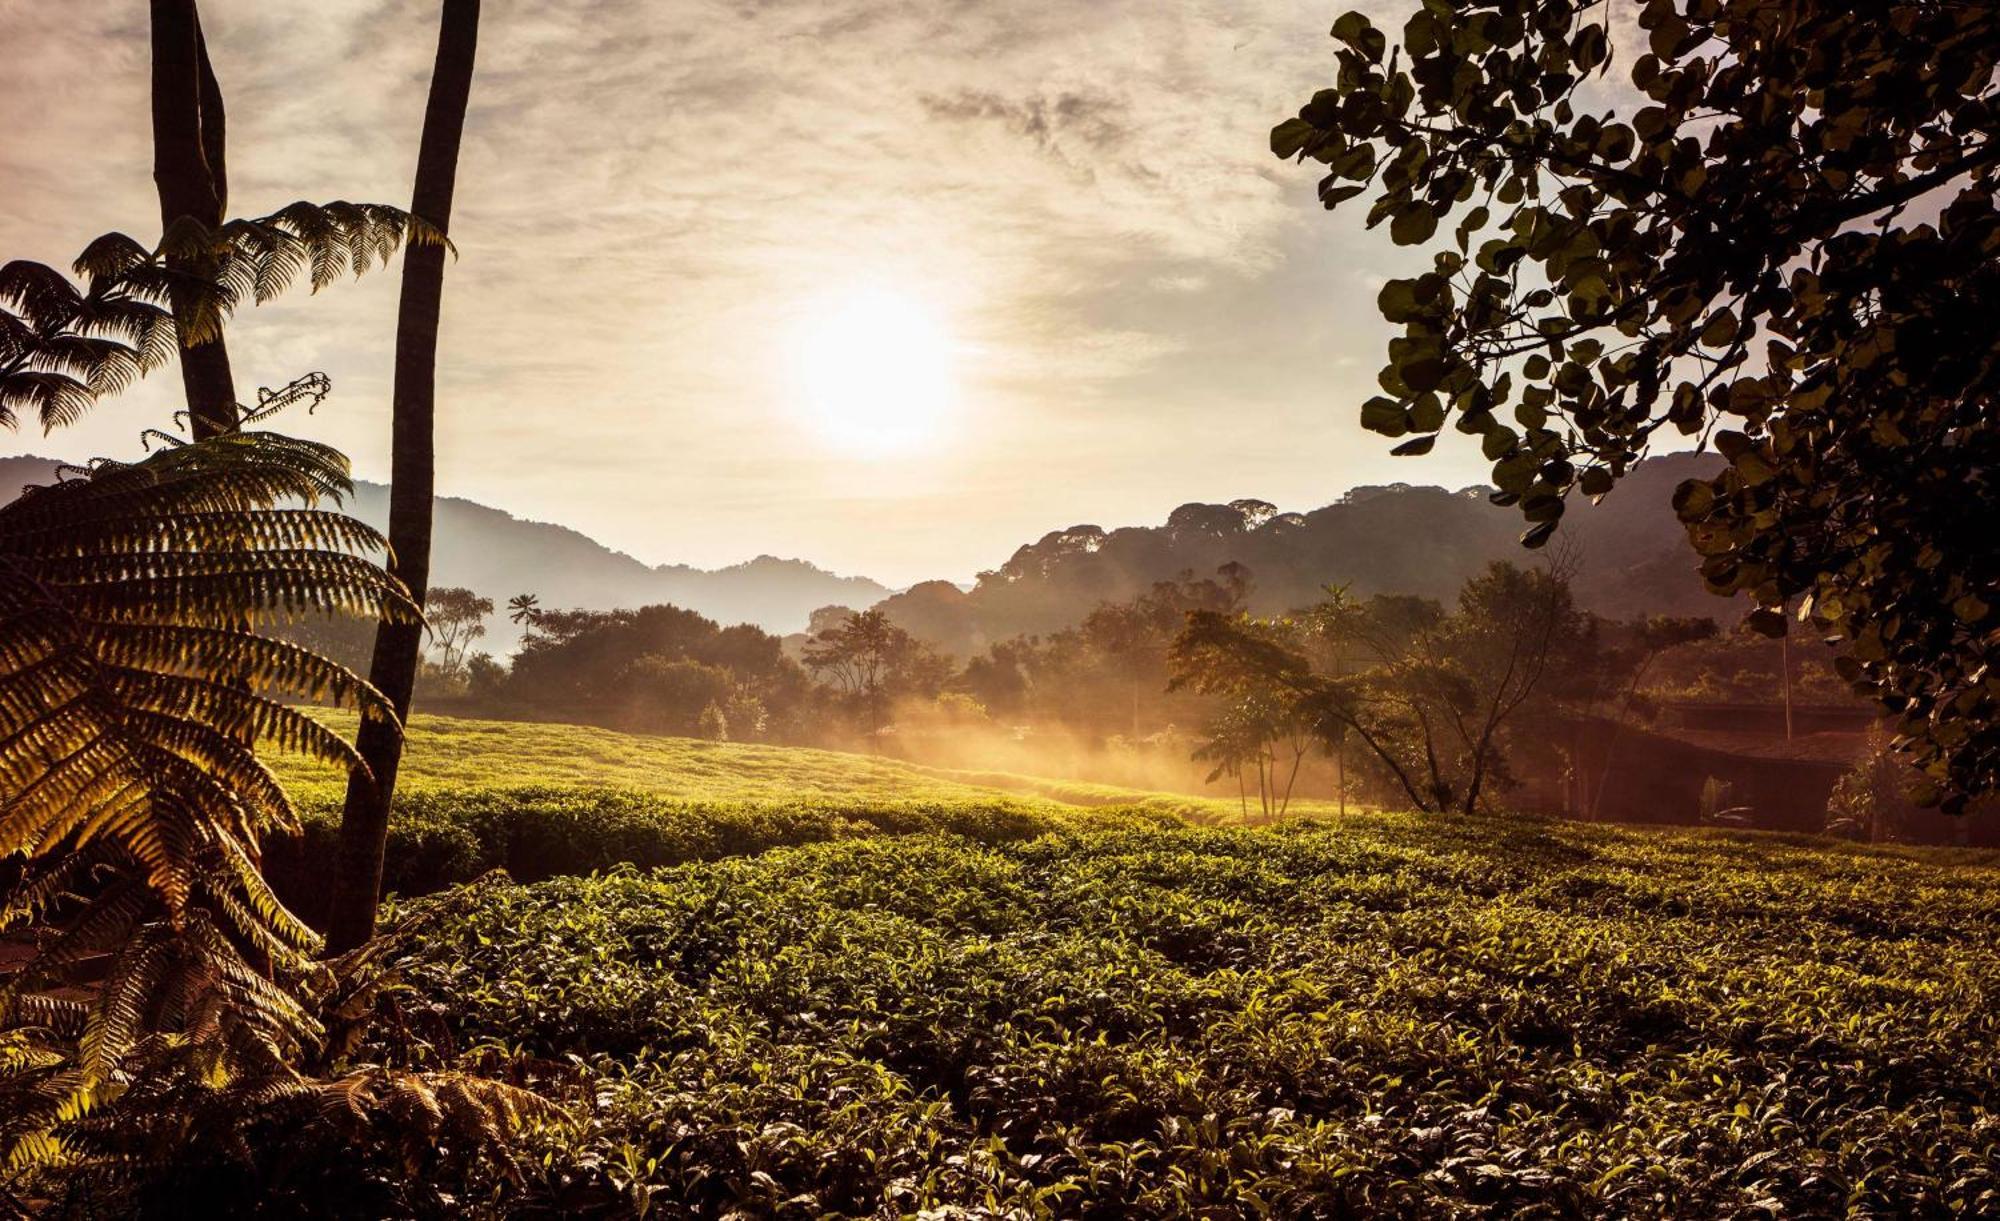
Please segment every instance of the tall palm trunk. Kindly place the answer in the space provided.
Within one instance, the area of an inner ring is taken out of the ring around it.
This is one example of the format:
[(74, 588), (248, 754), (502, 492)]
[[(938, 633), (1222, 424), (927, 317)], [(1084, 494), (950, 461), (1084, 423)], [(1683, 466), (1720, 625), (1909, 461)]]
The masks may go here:
[[(393, 396), (392, 477), (388, 537), (392, 552), (389, 567), (420, 604), (427, 595), (431, 545), (434, 474), (435, 371), (445, 252), (440, 244), (410, 247), (405, 257), (398, 327)], [(341, 830), (329, 932), (329, 949), (339, 953), (371, 938), (380, 894), (386, 832), (401, 755), (401, 732), (381, 719), (363, 719), (356, 744), (374, 777), (350, 779)], [(448, 231), (460, 145), (475, 58), (480, 0), (445, 0), (436, 60), (424, 124), (411, 212), (444, 233)], [(378, 625), (370, 669), (370, 682), (388, 697), (399, 718), (407, 722), (421, 652), (422, 626), (386, 623)]]
[[(222, 223), (227, 202), (224, 107), (203, 39), (195, 0), (151, 0), (152, 116), (154, 142), (154, 176), (160, 202), (163, 233), (186, 218), (214, 228)], [(219, 331), (191, 342), (182, 334), (181, 369), (193, 435), (198, 439), (234, 430), (238, 423), (233, 376), (226, 345)], [(168, 267), (206, 278), (212, 269), (202, 266), (204, 259), (170, 258)], [(194, 310), (186, 291), (175, 291), (172, 302), (176, 317), (184, 323)]]

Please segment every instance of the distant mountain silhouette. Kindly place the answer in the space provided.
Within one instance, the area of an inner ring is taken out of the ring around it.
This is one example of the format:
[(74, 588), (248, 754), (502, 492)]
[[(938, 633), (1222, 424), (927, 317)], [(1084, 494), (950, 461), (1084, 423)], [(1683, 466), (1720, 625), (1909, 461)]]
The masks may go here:
[[(440, 497), (436, 503), (433, 583), (442, 586), (463, 586), (493, 599), (500, 608), (514, 594), (535, 593), (545, 608), (612, 609), (670, 602), (726, 624), (753, 623), (779, 635), (804, 629), (812, 610), (831, 604), (867, 606), (890, 594), (889, 588), (867, 578), (838, 576), (804, 561), (766, 556), (713, 571), (682, 565), (651, 567), (567, 527), (525, 520), (467, 499)], [(58, 462), (38, 457), (0, 457), (0, 503), (13, 499), (23, 485), (50, 482)], [(388, 487), (360, 480), (348, 507), (357, 517), (381, 529), (387, 522)], [(502, 612), (492, 617), (482, 647), (501, 654), (511, 651), (519, 631)]]
[[(1359, 596), (1391, 591), (1451, 599), (1466, 578), (1497, 558), (1525, 562), (1517, 513), (1488, 504), (1486, 486), (1461, 490), (1398, 484), (1352, 489), (1336, 503), (1307, 513), (1283, 513), (1261, 501), (1183, 505), (1158, 527), (1060, 529), (1026, 545), (968, 591), (946, 581), (926, 581), (898, 594), (867, 578), (837, 576), (807, 562), (766, 556), (712, 572), (682, 565), (650, 567), (566, 527), (529, 521), (465, 499), (438, 499), (433, 580), (472, 589), (503, 605), (514, 593), (535, 593), (546, 608), (610, 609), (668, 602), (726, 623), (748, 622), (779, 634), (801, 632), (813, 610), (825, 606), (881, 607), (910, 632), (963, 656), (1015, 635), (1050, 633), (1078, 622), (1101, 602), (1126, 600), (1186, 571), (1209, 577), (1224, 563), (1239, 562), (1251, 571), (1253, 611), (1275, 613), (1312, 603), (1327, 584), (1346, 584)], [(1581, 551), (1577, 598), (1586, 608), (1615, 619), (1657, 614), (1704, 615), (1726, 620), (1741, 609), (1704, 592), (1688, 542), (1668, 503), (1680, 480), (1714, 472), (1722, 461), (1713, 454), (1671, 454), (1644, 461), (1600, 505), (1576, 500), (1559, 535)], [(21, 485), (53, 479), (54, 460), (0, 457), (0, 502), (11, 499)], [(378, 528), (387, 520), (387, 487), (361, 482), (351, 509)], [(500, 612), (490, 620), (484, 648), (509, 653), (519, 632)]]
[[(955, 653), (972, 654), (992, 642), (1026, 634), (1044, 634), (1074, 624), (1099, 603), (1127, 600), (1186, 571), (1205, 578), (1229, 562), (1249, 569), (1253, 612), (1278, 613), (1315, 602), (1327, 584), (1346, 585), (1356, 596), (1403, 592), (1450, 600), (1466, 578), (1495, 560), (1533, 561), (1517, 540), (1523, 525), (1516, 512), (1491, 506), (1485, 486), (1457, 490), (1397, 484), (1353, 489), (1337, 503), (1306, 513), (1281, 513), (1264, 501), (1182, 505), (1162, 526), (1105, 530), (1086, 525), (1055, 531), (1021, 548), (1000, 568), (983, 574), (969, 593), (945, 582), (925, 582), (886, 600), (880, 607), (907, 630)], [(1580, 604), (1610, 618), (1630, 618), (1653, 614), (1703, 615), (1725, 620), (1739, 609), (1703, 590), (1696, 559), (1668, 501), (1678, 482), (1719, 468), (1715, 455), (1673, 454), (1642, 462), (1600, 505), (1577, 498), (1558, 536), (1578, 549), (1581, 566), (1575, 585)]]
[(0, 505), (13, 500), (24, 486), (51, 483), (60, 464), (57, 460), (31, 456), (0, 456)]

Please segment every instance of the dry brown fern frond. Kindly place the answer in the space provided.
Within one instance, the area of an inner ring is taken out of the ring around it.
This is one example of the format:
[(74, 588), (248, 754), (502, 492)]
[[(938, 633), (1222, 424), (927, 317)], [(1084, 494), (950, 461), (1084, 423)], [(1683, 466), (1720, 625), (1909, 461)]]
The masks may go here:
[[(178, 1034), (147, 1033), (130, 1040), (110, 1079), (95, 1079), (73, 1040), (105, 1008), (126, 1013), (123, 1000), (52, 1003), (34, 1011), (45, 1026), (0, 1034), (0, 1115), (0, 1145), (14, 1160), (0, 1166), (0, 1178), (47, 1199), (54, 1215), (130, 1214), (198, 1198), (217, 1214), (249, 1209), (325, 1216), (426, 1214), (457, 1215), (468, 1201), (450, 1194), (476, 1184), (488, 1209), (538, 1189), (537, 1167), (528, 1151), (574, 1137), (575, 1116), (561, 1104), (509, 1080), (548, 1079), (486, 1047), (458, 1055), (444, 1042), (375, 1037), (368, 1044), (395, 1064), (349, 1062), (363, 1026), (380, 1019), (385, 994), (398, 987), (397, 967), (437, 923), (476, 901), (481, 887), (506, 881), (498, 872), (451, 895), (426, 899), (381, 937), (340, 958), (314, 963), (298, 977), (295, 992), (324, 1038), (301, 1053), (276, 1048), (260, 1058), (242, 1050), (225, 1055), (229, 1030), (200, 1031), (201, 1014), (182, 1013)], [(127, 981), (148, 976), (166, 980), (177, 967), (206, 971), (228, 956), (201, 935), (148, 926), (105, 970), (105, 997), (137, 995)], [(214, 987), (179, 988), (169, 984), (156, 990), (162, 998), (218, 995)], [(176, 961), (169, 951), (184, 944), (190, 953)]]
[(199, 1200), (212, 1216), (259, 1210), (268, 1215), (401, 1215), (412, 1198), (424, 1198), (429, 1171), (449, 1165), (445, 1180), (484, 1178), (500, 1191), (521, 1186), (528, 1171), (518, 1152), (533, 1132), (561, 1133), (571, 1121), (567, 1111), (532, 1092), (479, 1075), (450, 1069), (418, 1072), (366, 1065), (316, 1080), (279, 1065), (255, 1074), (222, 1078), (191, 1043), (154, 1037), (134, 1048), (127, 1060), (128, 1085), (92, 1090), (63, 1055), (13, 1056), (24, 1065), (9, 1076), (8, 1037), (0, 1035), (0, 1089), (11, 1090), (0, 1130), (11, 1159), (0, 1164), (0, 1180), (48, 1199), (53, 1215), (131, 1215)]

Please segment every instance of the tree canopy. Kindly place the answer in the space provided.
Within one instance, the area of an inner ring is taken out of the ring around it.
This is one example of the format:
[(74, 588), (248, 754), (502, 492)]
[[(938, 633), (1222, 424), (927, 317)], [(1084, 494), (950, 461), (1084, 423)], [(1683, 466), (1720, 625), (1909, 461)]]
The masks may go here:
[(1480, 438), (1502, 503), (1522, 510), (1530, 547), (1550, 538), (1570, 496), (1607, 494), (1664, 432), (1699, 438), (1730, 461), (1715, 478), (1686, 481), (1673, 499), (1713, 592), (1754, 597), (1761, 626), (1779, 632), (1789, 611), (1845, 645), (1843, 675), (1900, 717), (1900, 736), (1949, 808), (2000, 781), (1999, 554), (1985, 525), (2000, 508), (1994, 409), (2000, 347), (2000, 139), (2000, 7), (1940, 0), (1648, 0), (1638, 12), (1646, 44), (1614, 79), (1613, 7), (1590, 0), (1427, 0), (1405, 23), (1399, 46), (1360, 12), (1336, 21), (1338, 79), (1272, 132), (1273, 152), (1323, 164), (1320, 197), (1329, 209), (1360, 198), (1397, 245), (1427, 248), (1430, 269), (1385, 284), (1377, 305), (1400, 330), (1361, 421), (1407, 454), (1427, 453), (1447, 423)]

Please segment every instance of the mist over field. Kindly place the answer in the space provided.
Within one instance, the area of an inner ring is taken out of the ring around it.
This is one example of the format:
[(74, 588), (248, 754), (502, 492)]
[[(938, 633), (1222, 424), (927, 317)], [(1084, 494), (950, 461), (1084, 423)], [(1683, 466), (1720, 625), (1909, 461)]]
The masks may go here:
[(1086, 1219), (2000, 1217), (2000, 32), (2000, 6), (1948, 0), (1361, 0), (1348, 12), (1298, 0), (576, 0), (275, 5), (246, 0), (0, 0), (0, 1218)]

